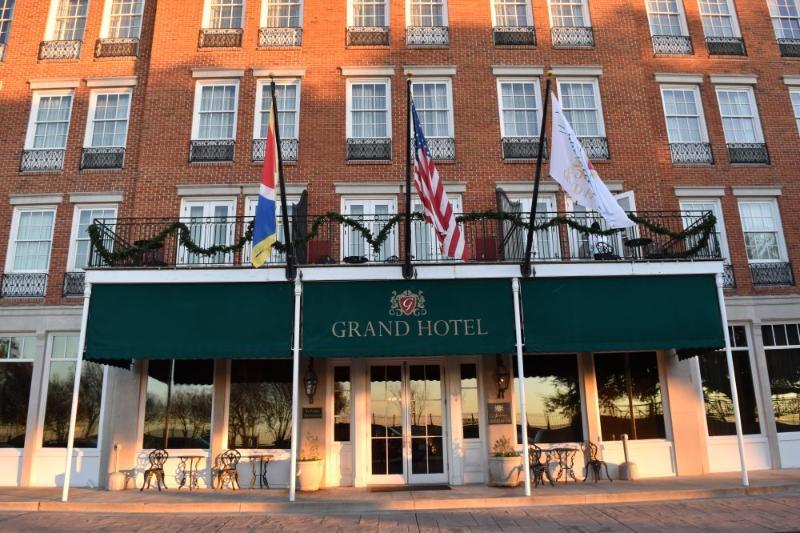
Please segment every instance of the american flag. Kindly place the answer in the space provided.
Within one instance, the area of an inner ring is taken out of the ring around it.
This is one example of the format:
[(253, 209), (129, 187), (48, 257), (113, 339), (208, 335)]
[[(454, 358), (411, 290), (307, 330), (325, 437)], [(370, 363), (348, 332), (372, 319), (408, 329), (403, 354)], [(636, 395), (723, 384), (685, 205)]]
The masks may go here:
[(414, 104), (412, 99), (411, 106), (414, 130), (414, 182), (423, 206), (424, 217), (427, 222), (433, 225), (443, 254), (448, 257), (460, 259), (466, 259), (466, 249), (464, 236), (456, 221), (452, 206), (447, 197), (444, 187), (434, 163)]

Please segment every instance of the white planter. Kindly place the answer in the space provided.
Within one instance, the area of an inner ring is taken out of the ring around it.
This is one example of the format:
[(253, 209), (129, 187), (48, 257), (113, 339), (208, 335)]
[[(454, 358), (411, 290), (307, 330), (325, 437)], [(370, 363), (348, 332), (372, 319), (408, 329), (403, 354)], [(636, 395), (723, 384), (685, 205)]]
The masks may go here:
[(315, 491), (319, 490), (322, 478), (323, 470), (323, 460), (318, 460), (314, 461), (297, 461), (297, 471), (298, 490), (303, 491)]
[(490, 481), (493, 486), (508, 487), (513, 487), (517, 486), (523, 473), (522, 468), (522, 460), (519, 455), (514, 457), (490, 457), (489, 461)]

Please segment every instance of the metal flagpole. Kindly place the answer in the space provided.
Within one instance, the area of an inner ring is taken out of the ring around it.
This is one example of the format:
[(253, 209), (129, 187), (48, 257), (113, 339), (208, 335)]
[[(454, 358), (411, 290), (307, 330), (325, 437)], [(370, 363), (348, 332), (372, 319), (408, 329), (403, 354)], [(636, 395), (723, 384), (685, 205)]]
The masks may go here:
[(406, 157), (406, 187), (405, 210), (405, 228), (403, 277), (410, 280), (413, 276), (413, 269), (411, 261), (411, 176), (411, 157), (412, 143), (411, 139), (412, 131), (412, 114), (411, 110), (412, 88), (412, 81), (410, 77), (407, 80), (407, 114)]
[(531, 258), (533, 239), (533, 227), (535, 223), (535, 217), (538, 201), (540, 180), (545, 146), (545, 136), (550, 96), (551, 78), (551, 73), (548, 71), (548, 76), (546, 81), (545, 94), (543, 106), (543, 113), (540, 132), (538, 149), (533, 193), (529, 221), (525, 254), (521, 268), (521, 273), (523, 277), (529, 277), (531, 274)]
[(74, 440), (78, 406), (80, 379), (82, 368), (84, 347), (85, 348), (86, 329), (88, 321), (89, 304), (91, 295), (91, 284), (86, 282), (84, 292), (84, 298), (79, 338), (71, 407), (67, 443), (65, 472), (62, 490), (62, 501), (67, 503), (69, 495), (69, 490), (73, 458)]
[(738, 393), (729, 333), (728, 328), (727, 312), (725, 306), (723, 289), (724, 283), (723, 274), (717, 274), (716, 278), (718, 298), (724, 336), (726, 355), (734, 414), (736, 431), (740, 462), (742, 484), (746, 487), (749, 486), (749, 481), (746, 462), (740, 409), (739, 408)]
[(277, 153), (279, 181), (279, 190), (281, 206), (281, 215), (283, 222), (283, 226), (284, 240), (286, 248), (286, 274), (287, 280), (295, 280), (296, 272), (293, 242), (291, 240), (288, 215), (288, 202), (283, 174), (282, 150), (279, 129), (279, 124), (276, 94), (276, 83), (271, 79), (272, 112), (275, 124), (275, 134)]
[(520, 420), (522, 447), (522, 452), (524, 475), (525, 496), (531, 496), (531, 488), (527, 424), (526, 399), (524, 386), (525, 376), (524, 372), (523, 343), (521, 319), (520, 296), (520, 283), (519, 278), (512, 278), (512, 284), (515, 324), (517, 366), (518, 380), (518, 391), (520, 410)]
[(294, 297), (294, 310), (293, 341), (292, 345), (293, 359), (292, 396), (292, 422), (291, 439), (290, 462), (289, 485), (289, 501), (294, 503), (296, 490), (297, 449), (299, 425), (299, 366), (301, 321), (302, 273), (295, 278)]

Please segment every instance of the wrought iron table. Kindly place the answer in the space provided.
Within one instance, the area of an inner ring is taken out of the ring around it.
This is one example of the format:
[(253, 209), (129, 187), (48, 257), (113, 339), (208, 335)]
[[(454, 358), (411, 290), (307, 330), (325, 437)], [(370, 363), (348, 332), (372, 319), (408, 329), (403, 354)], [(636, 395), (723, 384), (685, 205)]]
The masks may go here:
[[(257, 479), (258, 481), (259, 488), (269, 488), (267, 472), (268, 473), (268, 465), (274, 456), (271, 454), (251, 454), (243, 456), (250, 462), (252, 472), (250, 487), (251, 489), (255, 487), (256, 481)], [(256, 464), (258, 464), (258, 474), (256, 470)]]
[(178, 456), (179, 462), (178, 471), (183, 474), (178, 489), (182, 489), (188, 480), (189, 481), (188, 486), (189, 491), (199, 488), (198, 481), (198, 466), (201, 459), (207, 458), (207, 454), (185, 454)]
[(564, 478), (564, 482), (567, 483), (571, 477), (577, 483), (577, 478), (574, 471), (574, 464), (575, 458), (579, 449), (572, 447), (556, 447), (549, 450), (550, 454), (548, 460), (557, 463), (558, 469), (553, 477), (556, 482)]

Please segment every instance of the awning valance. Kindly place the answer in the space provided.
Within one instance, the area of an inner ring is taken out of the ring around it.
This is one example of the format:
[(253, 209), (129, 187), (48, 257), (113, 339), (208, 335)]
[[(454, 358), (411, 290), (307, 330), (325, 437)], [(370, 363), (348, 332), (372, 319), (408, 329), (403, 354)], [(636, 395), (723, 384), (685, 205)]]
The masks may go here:
[(714, 275), (660, 275), (654, 276), (548, 278), (535, 278), (522, 281), (526, 351), (530, 353), (624, 351), (634, 350), (720, 348), (724, 346), (724, 340)]

